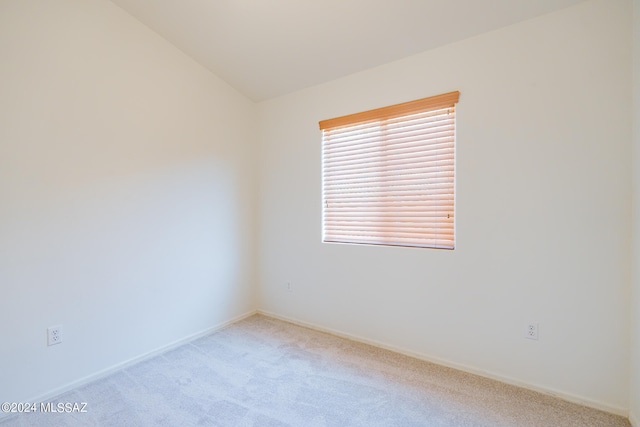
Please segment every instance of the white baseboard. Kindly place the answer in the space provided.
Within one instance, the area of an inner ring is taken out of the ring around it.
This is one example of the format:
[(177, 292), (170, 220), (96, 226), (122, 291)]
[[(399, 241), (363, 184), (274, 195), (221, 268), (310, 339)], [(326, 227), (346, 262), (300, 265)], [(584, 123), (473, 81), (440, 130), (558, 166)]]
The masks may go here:
[(630, 411), (629, 416), (629, 420), (632, 426), (633, 427), (640, 427), (640, 421), (633, 411)]
[[(526, 383), (515, 379), (466, 365), (453, 362), (404, 349), (377, 341), (361, 337), (311, 323), (280, 315), (264, 310), (253, 310), (207, 329), (188, 336), (143, 354), (84, 377), (33, 398), (24, 400), (26, 402), (44, 402), (69, 391), (105, 377), (118, 371), (178, 347), (189, 342), (222, 329), (257, 313), (294, 324), (366, 344), (371, 345), (418, 359), (463, 371), (542, 393), (585, 406), (623, 416), (628, 416), (632, 427), (640, 427), (640, 422), (635, 414), (624, 409), (559, 391)], [(15, 415), (10, 413), (0, 413), (0, 419)]]
[[(30, 399), (22, 400), (25, 402), (44, 402), (76, 388), (80, 387), (138, 363), (173, 349), (204, 336), (220, 330), (232, 324), (240, 321), (257, 313), (257, 310), (253, 310), (244, 314), (235, 317), (219, 324), (170, 343), (158, 348), (120, 363), (116, 364), (92, 374), (71, 382), (45, 393)], [(0, 413), (0, 419), (13, 415), (10, 413)]]
[[(524, 382), (513, 378), (470, 366), (453, 362), (447, 360), (408, 350), (374, 340), (369, 339), (296, 319), (259, 309), (258, 313), (266, 316), (337, 336), (388, 350), (411, 357), (488, 378), (562, 399), (567, 401), (621, 416), (626, 417), (630, 416), (628, 409), (622, 408), (553, 389)], [(633, 427), (640, 427), (640, 425), (632, 421)]]

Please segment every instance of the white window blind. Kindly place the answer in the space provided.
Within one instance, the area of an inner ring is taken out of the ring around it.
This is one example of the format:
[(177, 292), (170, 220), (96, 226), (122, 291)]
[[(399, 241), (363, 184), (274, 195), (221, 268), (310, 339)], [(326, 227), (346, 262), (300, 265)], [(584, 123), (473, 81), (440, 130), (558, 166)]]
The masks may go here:
[(455, 244), (454, 220), (455, 126), (455, 106), (459, 97), (459, 91), (319, 122), (323, 145), (323, 241), (332, 242), (453, 249)]

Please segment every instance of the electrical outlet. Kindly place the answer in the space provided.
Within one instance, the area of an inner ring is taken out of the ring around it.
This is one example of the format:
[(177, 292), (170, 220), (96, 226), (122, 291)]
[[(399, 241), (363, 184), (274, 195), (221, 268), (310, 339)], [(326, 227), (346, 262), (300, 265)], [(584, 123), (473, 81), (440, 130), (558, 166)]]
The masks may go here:
[(534, 340), (538, 340), (538, 323), (534, 322), (533, 322), (526, 325), (525, 335), (525, 339), (526, 338)]
[(63, 338), (62, 333), (62, 325), (58, 325), (56, 326), (52, 326), (48, 328), (47, 329), (47, 345), (49, 346), (61, 343)]
[(288, 292), (293, 292), (293, 287), (291, 282), (287, 282), (286, 287)]

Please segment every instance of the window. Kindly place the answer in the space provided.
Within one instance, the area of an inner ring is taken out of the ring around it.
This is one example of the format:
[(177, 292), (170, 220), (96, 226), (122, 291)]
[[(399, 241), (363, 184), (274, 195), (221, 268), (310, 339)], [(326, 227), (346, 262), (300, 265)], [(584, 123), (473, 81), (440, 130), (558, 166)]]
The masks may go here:
[(323, 155), (323, 242), (331, 242), (453, 249), (455, 242), (454, 224), (455, 106), (459, 97), (459, 91), (319, 122), (322, 131)]

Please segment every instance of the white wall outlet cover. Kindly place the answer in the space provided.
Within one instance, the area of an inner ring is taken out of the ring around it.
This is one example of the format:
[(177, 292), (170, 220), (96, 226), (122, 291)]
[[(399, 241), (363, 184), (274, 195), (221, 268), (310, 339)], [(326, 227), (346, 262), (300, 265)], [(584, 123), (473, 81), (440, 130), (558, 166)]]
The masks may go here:
[(48, 328), (47, 329), (47, 345), (49, 346), (61, 343), (63, 339), (62, 332), (62, 325), (55, 325), (57, 326), (52, 326)]

